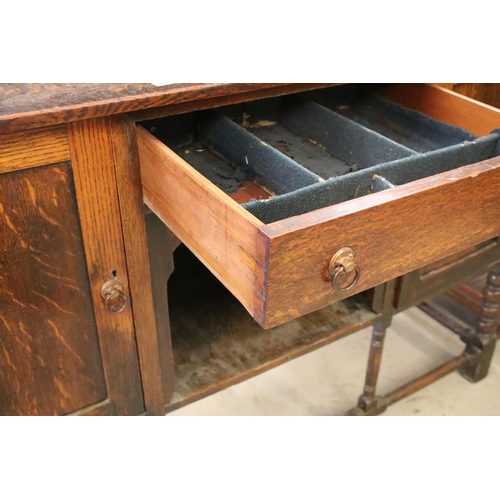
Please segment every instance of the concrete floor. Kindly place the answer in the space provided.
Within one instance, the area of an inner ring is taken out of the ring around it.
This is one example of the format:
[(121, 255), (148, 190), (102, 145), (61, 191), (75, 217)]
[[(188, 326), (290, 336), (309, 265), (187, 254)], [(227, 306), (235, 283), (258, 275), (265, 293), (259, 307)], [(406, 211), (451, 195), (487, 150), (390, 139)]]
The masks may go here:
[[(342, 415), (355, 404), (362, 388), (371, 334), (371, 329), (366, 329), (329, 345), (169, 414), (178, 416), (201, 415)], [(463, 345), (453, 333), (418, 309), (414, 308), (395, 316), (386, 338), (377, 393), (384, 394), (439, 365), (462, 352)], [(455, 372), (390, 407), (383, 415), (413, 415), (500, 415), (500, 401), (498, 397), (500, 380), (500, 348), (497, 347), (488, 378), (472, 385)]]

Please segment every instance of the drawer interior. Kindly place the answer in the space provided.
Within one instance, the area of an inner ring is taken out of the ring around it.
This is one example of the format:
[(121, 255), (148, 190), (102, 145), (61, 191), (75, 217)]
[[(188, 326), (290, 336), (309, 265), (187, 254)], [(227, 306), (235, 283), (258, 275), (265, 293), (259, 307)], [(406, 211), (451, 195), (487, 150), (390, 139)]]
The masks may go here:
[[(144, 199), (147, 205), (199, 259), (230, 290), (263, 328), (271, 328), (329, 305), (499, 235), (500, 227), (497, 187), (500, 180), (500, 111), (431, 86), (410, 86), (388, 89), (363, 86), (348, 86), (274, 98), (196, 112), (190, 112), (141, 123), (137, 135)], [(358, 271), (340, 278), (341, 266), (333, 273), (330, 266), (333, 256), (349, 247)]]
[(431, 118), (423, 114), (396, 104), (378, 95), (371, 87), (359, 85), (347, 85), (326, 89), (322, 92), (312, 92), (310, 97), (319, 103), (348, 118), (416, 152), (423, 153), (443, 148), (465, 141), (474, 139), (473, 135), (465, 130)]
[(500, 154), (499, 141), (500, 135), (496, 132), (479, 138), (462, 128), (442, 122), (383, 98), (371, 86), (347, 85), (290, 96), (268, 99), (146, 122), (142, 125), (188, 163), (262, 222), (267, 224), (306, 213), (494, 157)]

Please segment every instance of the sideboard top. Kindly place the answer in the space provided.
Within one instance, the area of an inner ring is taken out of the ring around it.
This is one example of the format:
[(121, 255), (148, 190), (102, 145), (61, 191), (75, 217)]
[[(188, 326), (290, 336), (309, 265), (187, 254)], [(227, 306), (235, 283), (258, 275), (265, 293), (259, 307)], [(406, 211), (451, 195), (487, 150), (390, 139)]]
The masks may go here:
[(85, 119), (118, 114), (190, 102), (209, 100), (233, 95), (241, 98), (243, 94), (257, 94), (263, 91), (277, 94), (323, 86), (325, 84), (282, 84), (278, 83), (256, 84), (172, 84), (161, 86), (150, 84), (12, 84), (0, 84), (0, 133), (47, 126)]

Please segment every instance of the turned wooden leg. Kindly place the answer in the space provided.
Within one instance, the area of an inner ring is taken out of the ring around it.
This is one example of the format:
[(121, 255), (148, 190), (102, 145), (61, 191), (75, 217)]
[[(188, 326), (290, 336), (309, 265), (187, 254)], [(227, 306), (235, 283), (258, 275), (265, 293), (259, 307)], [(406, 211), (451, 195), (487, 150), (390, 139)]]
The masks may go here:
[(379, 415), (385, 411), (390, 403), (385, 397), (376, 396), (376, 387), (381, 363), (383, 347), (386, 331), (391, 321), (383, 320), (374, 324), (371, 341), (363, 393), (358, 400), (358, 406), (350, 410), (346, 415), (357, 416)]
[(376, 394), (376, 386), (381, 362), (383, 346), (386, 330), (389, 326), (392, 318), (391, 295), (394, 291), (393, 287), (386, 286), (383, 304), (378, 310), (382, 313), (379, 321), (374, 325), (363, 394), (359, 398), (357, 407), (350, 410), (347, 415), (359, 416), (378, 415), (382, 413), (392, 404), (420, 390), (439, 379), (458, 369), (467, 378), (472, 381), (478, 381), (486, 375), (492, 356), (496, 338), (496, 329), (500, 313), (500, 268), (489, 273), (488, 282), (484, 295), (482, 309), (477, 328), (471, 332), (464, 333), (461, 337), (467, 346), (465, 352), (423, 375), (383, 396)]
[(367, 368), (363, 393), (360, 397), (357, 405), (365, 411), (371, 410), (376, 405), (376, 397), (375, 399), (376, 388), (381, 362), (384, 341), (387, 328), (382, 322), (378, 322), (373, 326), (372, 338), (370, 348)]
[(376, 396), (376, 388), (381, 362), (386, 330), (390, 326), (393, 313), (393, 304), (395, 289), (395, 279), (382, 285), (383, 289), (379, 290), (383, 297), (380, 305), (381, 317), (373, 326), (372, 336), (365, 379), (365, 383), (362, 395), (358, 398), (358, 406), (350, 410), (346, 415), (376, 415), (382, 413), (387, 407), (386, 401), (382, 398)]
[(496, 335), (500, 317), (500, 267), (497, 267), (488, 273), (487, 282), (476, 327), (475, 329), (462, 335), (461, 338), (466, 344), (466, 351), (467, 359), (460, 369), (460, 373), (468, 380), (472, 382), (476, 382), (482, 379), (487, 375), (495, 347), (497, 337)]

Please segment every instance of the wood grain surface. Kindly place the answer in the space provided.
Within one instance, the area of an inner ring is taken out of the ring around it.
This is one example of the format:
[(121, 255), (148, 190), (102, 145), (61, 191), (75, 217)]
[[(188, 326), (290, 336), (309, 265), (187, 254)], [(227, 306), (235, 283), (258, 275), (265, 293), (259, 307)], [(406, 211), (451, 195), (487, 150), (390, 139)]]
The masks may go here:
[(416, 110), (436, 119), (465, 129), (478, 136), (488, 135), (494, 129), (500, 128), (500, 110), (449, 90), (434, 85), (424, 84), (396, 84), (382, 87), (378, 92), (384, 97), (403, 106)]
[[(264, 226), (263, 230), (271, 240), (270, 247), (265, 326), (274, 326), (364, 290), (484, 241), (500, 234), (500, 200), (497, 187), (500, 183), (500, 158), (495, 158), (410, 183), (405, 185)], [(343, 246), (351, 246), (355, 252), (355, 261), (361, 270), (360, 281), (350, 291), (339, 294), (333, 291), (327, 269), (330, 257)]]
[(143, 189), (145, 202), (151, 209), (232, 292), (258, 321), (262, 314), (263, 295), (266, 260), (266, 243), (258, 228), (262, 223), (225, 194), (157, 139), (141, 127), (137, 127), (137, 132)]
[(472, 279), (482, 274), (488, 269), (495, 266), (500, 260), (500, 250), (499, 239), (497, 238), (476, 246), (465, 251), (435, 262), (430, 266), (426, 266), (413, 272), (408, 273), (401, 277), (399, 287), (399, 295), (395, 305), (398, 311), (420, 304), (426, 300), (449, 289), (463, 281)]
[(229, 194), (230, 197), (239, 204), (243, 204), (248, 202), (252, 200), (261, 200), (270, 198), (273, 195), (253, 181), (249, 180), (245, 180), (239, 187), (236, 192)]
[(107, 395), (79, 222), (71, 169), (67, 162), (20, 172), (11, 172), (0, 176), (0, 415), (60, 415), (70, 413), (104, 400)]
[(326, 84), (213, 84), (174, 84), (158, 87), (151, 84), (0, 84), (0, 133), (40, 127), (130, 112), (145, 109), (175, 105), (188, 102), (202, 102), (209, 99), (226, 98), (244, 100), (252, 99), (258, 96), (268, 96), (321, 87)]
[(69, 150), (66, 127), (60, 126), (30, 131), (16, 132), (0, 135), (0, 174), (11, 171), (67, 161), (69, 158)]
[(132, 122), (122, 117), (110, 117), (109, 122), (113, 149), (123, 233), (136, 337), (146, 409), (149, 414), (163, 415), (165, 404), (163, 397), (162, 376), (160, 366), (157, 332), (153, 302), (145, 222), (143, 212), (143, 198), (136, 141), (135, 128)]
[(500, 108), (500, 83), (457, 83), (445, 84), (439, 83), (438, 86), (443, 87), (471, 98), (475, 100), (483, 102), (497, 108)]
[(130, 299), (127, 264), (125, 255), (111, 132), (108, 118), (75, 122), (68, 125), (68, 134), (84, 245), (105, 373), (109, 394), (109, 398), (117, 413), (121, 415), (144, 413), (144, 405), (132, 311), (129, 303), (124, 311), (118, 314), (111, 314), (105, 310), (100, 291), (101, 285), (115, 275), (122, 283), (125, 295)]
[(129, 113), (130, 118), (137, 122), (184, 113), (203, 110), (217, 107), (231, 105), (239, 103), (301, 92), (311, 90), (334, 86), (342, 84), (292, 84), (274, 85), (270, 86), (266, 84), (250, 88), (248, 92), (212, 92), (208, 98), (201, 100), (189, 99), (184, 102), (158, 107), (142, 109)]

